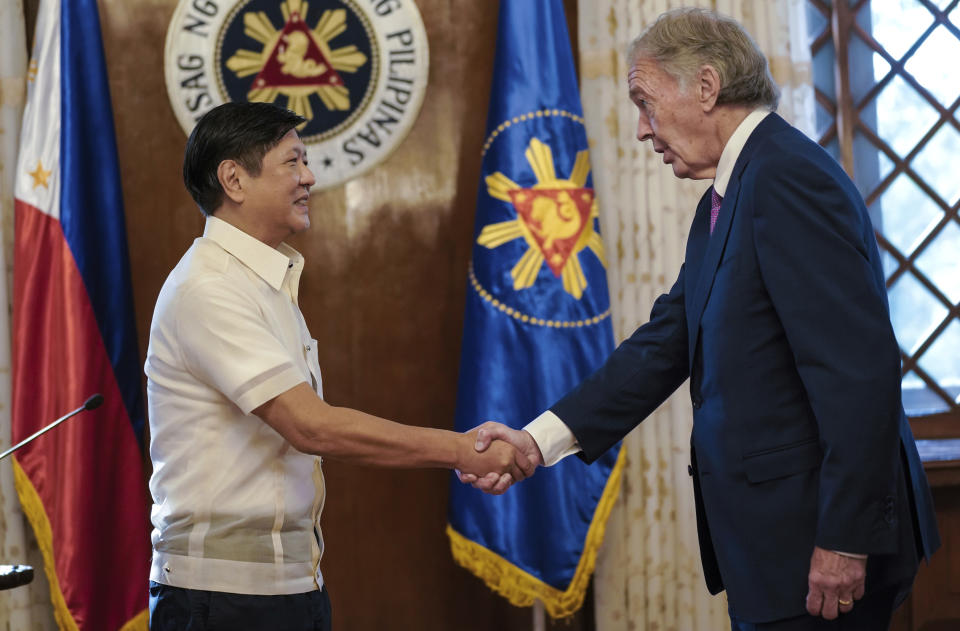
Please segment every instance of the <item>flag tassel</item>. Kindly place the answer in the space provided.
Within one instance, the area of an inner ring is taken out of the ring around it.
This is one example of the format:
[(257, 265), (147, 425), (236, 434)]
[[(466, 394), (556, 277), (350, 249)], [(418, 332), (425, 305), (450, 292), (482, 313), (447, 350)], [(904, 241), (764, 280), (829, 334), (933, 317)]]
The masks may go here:
[(597, 553), (605, 535), (607, 520), (619, 494), (622, 470), (625, 462), (626, 451), (621, 447), (616, 463), (609, 476), (586, 537), (584, 551), (580, 558), (574, 577), (565, 591), (561, 591), (547, 584), (485, 547), (463, 536), (451, 526), (447, 525), (447, 534), (450, 540), (453, 558), (460, 565), (473, 573), (484, 581), (488, 587), (502, 596), (516, 607), (531, 607), (537, 599), (542, 601), (547, 612), (553, 619), (570, 617), (582, 606), (589, 581), (595, 567)]
[(60, 631), (80, 631), (68, 608), (60, 586), (55, 567), (51, 526), (44, 506), (35, 488), (15, 457), (13, 457), (13, 467), (16, 489), (24, 513), (31, 525), (44, 561), (44, 568), (50, 587), (50, 595), (56, 621)]
[[(60, 631), (79, 631), (78, 626), (67, 606), (55, 568), (51, 526), (43, 504), (33, 484), (14, 457), (12, 461), (16, 490), (24, 513), (33, 529), (44, 561), (44, 569), (50, 588), (50, 595), (56, 621)], [(123, 625), (119, 631), (148, 631), (149, 611), (144, 609)]]

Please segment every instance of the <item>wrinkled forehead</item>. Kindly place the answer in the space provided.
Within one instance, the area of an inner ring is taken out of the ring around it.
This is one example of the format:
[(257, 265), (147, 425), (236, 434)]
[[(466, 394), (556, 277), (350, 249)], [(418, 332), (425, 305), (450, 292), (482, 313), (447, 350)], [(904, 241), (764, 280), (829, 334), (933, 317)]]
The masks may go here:
[(637, 57), (632, 62), (627, 73), (627, 84), (631, 95), (638, 93), (651, 94), (657, 91), (658, 87), (670, 83), (676, 83), (675, 79), (666, 72), (657, 60), (647, 57)]

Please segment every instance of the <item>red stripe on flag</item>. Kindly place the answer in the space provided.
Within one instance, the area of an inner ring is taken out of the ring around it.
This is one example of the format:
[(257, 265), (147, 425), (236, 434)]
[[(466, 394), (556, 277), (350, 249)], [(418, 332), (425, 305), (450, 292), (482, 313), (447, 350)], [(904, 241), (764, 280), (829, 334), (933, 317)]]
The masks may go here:
[(49, 521), (52, 535), (51, 551), (56, 574), (50, 585), (59, 584), (67, 608), (80, 629), (117, 630), (146, 607), (150, 556), (149, 529), (141, 450), (134, 433), (84, 285), (58, 220), (17, 199), (13, 326), (13, 382), (12, 439), (14, 444), (81, 404), (94, 392), (104, 395), (103, 406), (73, 418), (17, 452), (16, 460), (36, 490)]

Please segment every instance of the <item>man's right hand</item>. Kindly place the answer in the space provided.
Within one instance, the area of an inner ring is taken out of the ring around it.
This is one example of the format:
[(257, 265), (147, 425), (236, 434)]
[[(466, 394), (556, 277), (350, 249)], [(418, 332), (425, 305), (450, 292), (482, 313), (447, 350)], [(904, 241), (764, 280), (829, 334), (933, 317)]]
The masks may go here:
[[(532, 463), (534, 468), (545, 464), (539, 447), (530, 434), (523, 430), (515, 430), (503, 424), (494, 422), (487, 422), (474, 429), (470, 433), (476, 432), (476, 439), (475, 448), (477, 452), (485, 452), (490, 448), (491, 444), (498, 445), (498, 441), (511, 444)], [(515, 480), (511, 478), (509, 474), (499, 474), (492, 470), (484, 475), (473, 474), (460, 469), (457, 473), (461, 482), (470, 484), (476, 488), (488, 493), (499, 494), (504, 492)]]

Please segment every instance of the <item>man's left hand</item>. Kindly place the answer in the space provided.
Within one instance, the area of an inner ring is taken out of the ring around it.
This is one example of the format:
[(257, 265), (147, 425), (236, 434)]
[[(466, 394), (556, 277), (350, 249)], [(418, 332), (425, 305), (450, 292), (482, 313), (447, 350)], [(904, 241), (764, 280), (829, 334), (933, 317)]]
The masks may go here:
[(852, 610), (854, 602), (863, 597), (867, 560), (843, 555), (815, 546), (811, 559), (808, 581), (809, 590), (806, 600), (807, 611), (814, 616), (821, 616), (828, 620), (833, 620), (841, 613), (846, 613)]

